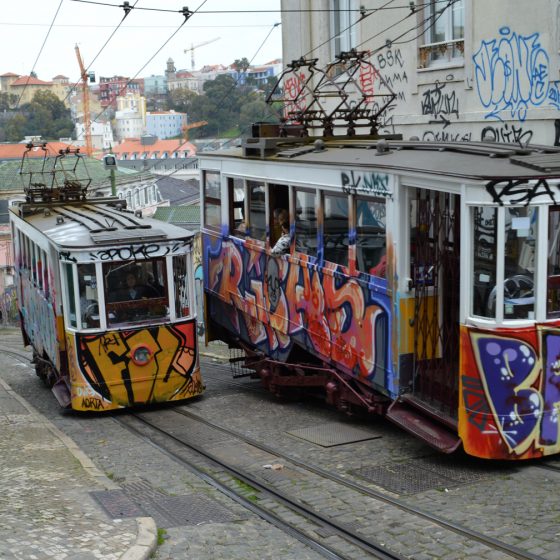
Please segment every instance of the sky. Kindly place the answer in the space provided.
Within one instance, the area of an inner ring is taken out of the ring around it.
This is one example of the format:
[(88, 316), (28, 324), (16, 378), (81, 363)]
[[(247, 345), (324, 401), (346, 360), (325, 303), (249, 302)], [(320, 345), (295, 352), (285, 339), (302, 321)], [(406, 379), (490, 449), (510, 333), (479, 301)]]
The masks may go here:
[[(96, 0), (92, 3), (70, 0), (3, 0), (0, 16), (0, 50), (3, 54), (0, 66), (0, 74), (11, 72), (27, 76), (34, 67), (38, 78), (48, 81), (60, 73), (75, 81), (79, 78), (79, 68), (74, 47), (78, 44), (85, 66), (99, 76), (121, 75), (130, 78), (164, 74), (168, 58), (173, 58), (177, 69), (191, 69), (191, 52), (183, 52), (194, 45), (195, 70), (207, 64), (231, 64), (235, 59), (247, 57), (255, 66), (282, 57), (281, 38), (281, 26), (272, 27), (280, 21), (279, 0), (129, 0), (129, 4), (138, 8), (132, 10), (102, 51), (103, 46), (122, 20), (124, 10), (115, 6), (123, 5), (123, 0)], [(185, 5), (194, 13), (167, 44), (163, 46), (185, 19), (180, 12)], [(269, 13), (231, 13), (236, 10), (277, 10)], [(202, 13), (228, 11), (230, 13)], [(155, 10), (171, 10), (163, 13)]]

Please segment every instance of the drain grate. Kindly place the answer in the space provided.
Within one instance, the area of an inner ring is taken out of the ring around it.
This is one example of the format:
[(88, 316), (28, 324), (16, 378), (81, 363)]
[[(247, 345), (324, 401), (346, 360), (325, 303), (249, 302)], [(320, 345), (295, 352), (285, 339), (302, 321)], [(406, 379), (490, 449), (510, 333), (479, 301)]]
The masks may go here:
[(488, 479), (498, 475), (515, 472), (515, 467), (507, 467), (493, 468), (487, 464), (480, 464), (474, 461), (461, 460), (451, 456), (443, 456), (436, 455), (416, 458), (407, 462), (368, 466), (350, 472), (389, 491), (399, 494), (414, 494), (429, 490), (455, 487)]
[(116, 519), (135, 517), (142, 517), (147, 515), (146, 511), (139, 506), (134, 501), (130, 499), (124, 491), (120, 490), (110, 490), (108, 491), (93, 491), (89, 493), (105, 510), (111, 518)]
[(325, 447), (329, 447), (346, 444), (381, 438), (381, 435), (371, 431), (358, 428), (343, 423), (334, 422), (313, 427), (294, 430), (286, 432), (288, 434), (315, 444)]
[(217, 523), (237, 521), (241, 518), (231, 513), (228, 509), (217, 502), (203, 495), (195, 494), (176, 496), (170, 496), (153, 487), (149, 482), (140, 479), (123, 484), (122, 490), (100, 491), (90, 492), (94, 497), (113, 519), (148, 516), (153, 517), (158, 527), (167, 528), (208, 523)]

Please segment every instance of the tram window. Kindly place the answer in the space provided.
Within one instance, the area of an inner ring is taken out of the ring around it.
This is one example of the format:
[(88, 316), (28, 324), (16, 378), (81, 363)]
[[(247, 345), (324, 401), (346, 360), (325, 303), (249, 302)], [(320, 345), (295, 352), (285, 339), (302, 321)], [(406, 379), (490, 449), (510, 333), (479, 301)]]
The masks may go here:
[(249, 197), (249, 231), (252, 238), (263, 241), (265, 240), (266, 232), (266, 204), (265, 187), (263, 183), (252, 181), (247, 181)]
[(349, 232), (349, 225), (348, 196), (330, 195), (325, 193), (324, 198), (324, 221), (323, 225), (324, 253), (324, 260), (345, 266), (348, 266)]
[(282, 235), (282, 223), (289, 223), (289, 188), (287, 185), (275, 184), (268, 184), (270, 201), (269, 208), (271, 209), (270, 216), (270, 247), (273, 248)]
[(482, 317), (495, 317), (496, 277), (497, 241), (497, 209), (489, 207), (475, 207), (472, 212), (473, 224), (473, 288), (473, 314)]
[(118, 262), (104, 263), (103, 267), (104, 287), (106, 298), (107, 323), (112, 326), (140, 322), (157, 321), (169, 318), (167, 279), (165, 261), (162, 257), (146, 261), (138, 261), (132, 264), (127, 262)]
[(315, 200), (316, 198), (315, 193), (310, 191), (296, 190), (295, 195), (296, 212), (295, 213), (295, 226), (296, 250), (302, 253), (313, 256), (317, 256), (317, 218)]
[(547, 317), (550, 318), (560, 316), (560, 206), (554, 206), (549, 209), (548, 232), (548, 263), (547, 286)]
[(535, 246), (536, 242), (538, 209), (534, 207), (518, 207), (516, 208), (505, 208), (505, 242), (504, 265), (504, 319), (534, 319), (535, 313), (534, 280), (535, 260)]
[(97, 287), (97, 282), (95, 264), (89, 263), (87, 264), (80, 264), (77, 266), (78, 272), (78, 284), (80, 300), (80, 308), (81, 328), (97, 328), (100, 326), (99, 319), (99, 311)]
[(204, 225), (211, 228), (219, 229), (221, 224), (221, 211), (220, 178), (220, 172), (204, 171)]
[(63, 265), (65, 273), (67, 291), (68, 313), (69, 325), (72, 327), (77, 328), (76, 300), (75, 295), (75, 287), (73, 271), (73, 265), (70, 263), (64, 263)]
[(359, 271), (366, 272), (378, 277), (386, 277), (386, 205), (384, 200), (360, 199), (359, 197), (356, 201), (356, 266)]
[(244, 180), (237, 178), (229, 178), (228, 181), (229, 199), (230, 211), (230, 231), (233, 235), (244, 236), (246, 231), (245, 208), (245, 193)]
[(188, 269), (187, 255), (182, 255), (173, 257), (173, 270), (175, 297), (175, 310), (177, 318), (190, 316)]

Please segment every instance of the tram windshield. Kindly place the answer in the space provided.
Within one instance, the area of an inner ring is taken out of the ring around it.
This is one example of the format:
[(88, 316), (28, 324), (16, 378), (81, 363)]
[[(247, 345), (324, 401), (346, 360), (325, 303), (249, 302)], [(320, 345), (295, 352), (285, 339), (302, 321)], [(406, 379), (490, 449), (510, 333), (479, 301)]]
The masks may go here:
[(169, 309), (165, 262), (163, 258), (146, 261), (139, 261), (132, 264), (119, 262), (104, 263), (103, 272), (106, 300), (107, 326), (115, 326), (127, 323), (169, 319)]

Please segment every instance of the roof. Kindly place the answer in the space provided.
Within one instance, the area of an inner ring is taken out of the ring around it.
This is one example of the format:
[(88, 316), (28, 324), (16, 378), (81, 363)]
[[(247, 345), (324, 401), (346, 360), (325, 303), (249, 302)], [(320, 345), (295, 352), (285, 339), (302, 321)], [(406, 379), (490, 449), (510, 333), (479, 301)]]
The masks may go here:
[(117, 155), (137, 153), (144, 153), (151, 154), (155, 152), (161, 153), (166, 152), (170, 153), (187, 151), (190, 157), (196, 155), (196, 148), (192, 143), (181, 140), (158, 140), (153, 144), (147, 145), (143, 145), (140, 139), (125, 139), (123, 142), (113, 147), (113, 153)]
[[(22, 157), (27, 148), (25, 143), (17, 143), (3, 144), (0, 144), (0, 161), (5, 160), (15, 160), (13, 159), (21, 160)], [(73, 146), (69, 144), (60, 142), (47, 142), (46, 147), (49, 156), (56, 156), (61, 149), (65, 149)], [(45, 155), (43, 151), (39, 146), (28, 153), (28, 157), (41, 158)]]
[(130, 244), (134, 242), (172, 242), (193, 237), (193, 233), (182, 228), (149, 218), (138, 217), (130, 211), (122, 210), (115, 206), (90, 200), (91, 201), (61, 204), (49, 204), (45, 212), (45, 204), (25, 204), (20, 207), (14, 205), (9, 209), (16, 215), (20, 215), (20, 208), (24, 210), (26, 222), (42, 233), (60, 248), (79, 250), (94, 247), (105, 247), (109, 245)]
[(172, 205), (175, 204), (181, 205), (194, 203), (199, 201), (200, 197), (200, 190), (199, 181), (197, 178), (193, 178), (186, 180), (182, 180), (175, 177), (164, 176), (160, 176), (157, 181), (158, 188), (164, 200), (169, 200)]
[(155, 219), (174, 224), (187, 224), (200, 225), (200, 206), (196, 205), (187, 205), (185, 206), (180, 206), (158, 207), (153, 217)]
[(20, 75), (10, 72), (8, 72), (1, 75), (0, 76), (1, 77), (17, 77)]
[[(312, 138), (304, 140), (293, 138), (282, 139), (276, 138), (247, 139), (243, 147), (249, 151), (250, 159), (331, 166), (344, 167), (374, 167), (387, 172), (416, 174), (421, 173), (479, 180), (516, 178), (525, 179), (540, 178), (549, 173), (553, 173), (554, 177), (560, 177), (560, 169), (556, 171), (560, 157), (560, 148), (549, 146), (536, 146), (522, 147), (512, 144), (473, 142), (433, 142), (386, 140), (389, 150), (381, 154), (376, 153), (379, 140), (364, 138), (334, 138), (320, 140), (324, 149), (314, 149), (314, 142), (320, 141)], [(243, 158), (243, 150), (239, 148), (200, 154), (207, 158), (222, 157)]]
[(52, 82), (48, 82), (29, 76), (21, 76), (12, 83), (10, 87), (20, 86), (35, 85), (52, 86)]
[(61, 74), (58, 75), (53, 78), (53, 80), (56, 79), (69, 79), (68, 77)]

